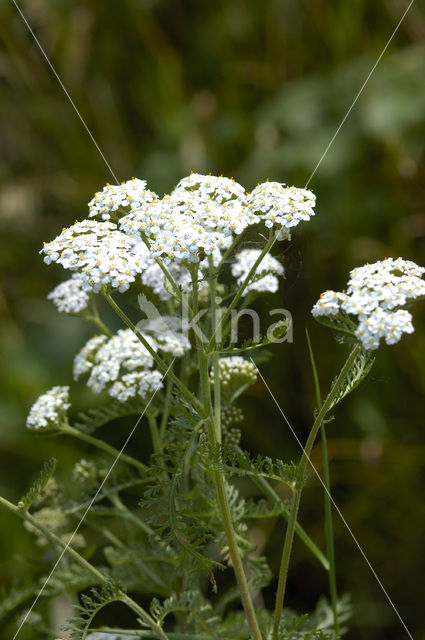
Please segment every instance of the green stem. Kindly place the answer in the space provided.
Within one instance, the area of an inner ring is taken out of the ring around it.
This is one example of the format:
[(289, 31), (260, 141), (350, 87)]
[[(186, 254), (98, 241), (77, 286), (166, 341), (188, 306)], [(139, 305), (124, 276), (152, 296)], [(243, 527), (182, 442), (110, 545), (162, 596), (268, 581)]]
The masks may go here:
[(297, 468), (296, 486), (293, 495), (290, 510), (290, 514), (282, 554), (276, 598), (274, 617), (273, 640), (277, 640), (280, 620), (282, 613), (285, 591), (289, 562), (302, 491), (306, 468), (309, 461), (311, 452), (316, 438), (325, 417), (333, 405), (334, 400), (337, 396), (348, 372), (360, 350), (360, 345), (356, 344), (352, 349), (346, 361), (318, 413), (311, 430), (304, 448), (300, 462)]
[[(333, 530), (331, 496), (330, 489), (330, 477), (328, 451), (325, 425), (322, 423), (320, 430), (321, 434), (323, 457), (324, 502), (325, 528), (326, 547), (330, 565), (330, 569), (328, 575), (331, 604), (334, 618), (334, 626), (336, 634), (339, 635), (339, 627), (337, 606), (338, 598), (336, 580), (336, 573)], [(322, 402), (318, 374), (311, 342), (307, 329), (306, 334), (315, 387), (317, 407), (320, 409)]]
[[(218, 471), (214, 471), (214, 478), (217, 491), (217, 495), (230, 555), (242, 602), (250, 629), (254, 640), (263, 640), (255, 613), (236, 538), (226, 493), (224, 476)], [(211, 398), (208, 364), (208, 357), (196, 330), (195, 337), (201, 381), (201, 390), (205, 413), (208, 418), (207, 422), (208, 434), (210, 442), (213, 447), (217, 445), (216, 428)], [(193, 307), (195, 318), (198, 312), (198, 291), (197, 274), (194, 269), (192, 275)]]
[(163, 441), (168, 422), (169, 417), (170, 413), (170, 402), (172, 394), (173, 386), (173, 381), (169, 378), (166, 383), (166, 389), (160, 425), (159, 432), (161, 441)]
[[(257, 270), (264, 257), (268, 254), (270, 250), (276, 241), (275, 237), (272, 230), (270, 230), (269, 238), (266, 244), (245, 278), (220, 321), (219, 326), (225, 327), (228, 320), (231, 315), (232, 311), (236, 306)], [(210, 352), (214, 345), (215, 333), (214, 333), (209, 342), (206, 348), (206, 352)], [(216, 326), (216, 331), (219, 329)]]
[(163, 446), (161, 441), (159, 432), (157, 424), (156, 417), (152, 415), (148, 415), (148, 419), (150, 430), (153, 448), (154, 452), (160, 455), (163, 451)]
[(105, 442), (79, 430), (69, 425), (65, 424), (60, 427), (60, 432), (70, 435), (90, 444), (110, 454), (115, 458), (119, 458), (121, 460), (145, 473), (149, 471), (149, 467), (136, 459), (119, 451), (114, 447)]
[(83, 317), (88, 320), (92, 322), (104, 333), (110, 338), (114, 337), (112, 333), (109, 329), (103, 322), (100, 317), (96, 304), (92, 296), (91, 298), (91, 302), (90, 306), (92, 311), (92, 313), (89, 312), (83, 313)]
[[(108, 578), (92, 565), (73, 548), (58, 537), (27, 512), (18, 508), (17, 506), (0, 496), (0, 504), (20, 517), (31, 524), (35, 528), (40, 531), (55, 545), (67, 553), (77, 562), (92, 574), (96, 578), (96, 582), (104, 583), (108, 583)], [(170, 640), (166, 633), (162, 629), (146, 611), (131, 598), (126, 595), (124, 595), (119, 599), (134, 611), (150, 626), (156, 637), (162, 640)], [(47, 584), (46, 580), (43, 587), (39, 594), (40, 595)]]
[[(318, 560), (326, 571), (330, 571), (330, 563), (322, 551), (308, 535), (301, 525), (297, 521), (295, 528), (295, 532), (299, 538)], [(258, 487), (273, 503), (278, 504), (283, 503), (280, 497), (270, 485), (265, 478), (260, 476), (252, 479)], [(287, 521), (289, 520), (289, 508), (284, 505), (281, 516)]]
[(199, 413), (202, 415), (203, 407), (192, 393), (179, 379), (173, 372), (170, 367), (155, 351), (137, 328), (120, 308), (110, 295), (104, 291), (103, 294), (108, 302), (117, 314), (124, 322), (135, 334), (139, 340), (150, 354), (159, 367), (173, 382)]
[(239, 243), (241, 239), (243, 234), (238, 234), (235, 239), (231, 245), (225, 252), (222, 257), (218, 265), (215, 270), (216, 275), (218, 276), (218, 274), (230, 255), (231, 255)]
[[(221, 443), (221, 389), (219, 371), (219, 356), (216, 351), (212, 356), (214, 388), (214, 410), (213, 414), (215, 434), (217, 443)], [(211, 317), (211, 323), (212, 335), (215, 337), (217, 325), (217, 304), (216, 300), (217, 290), (217, 276), (214, 276), (210, 281)], [(212, 275), (214, 267), (212, 258), (210, 255), (209, 260), (210, 275)]]

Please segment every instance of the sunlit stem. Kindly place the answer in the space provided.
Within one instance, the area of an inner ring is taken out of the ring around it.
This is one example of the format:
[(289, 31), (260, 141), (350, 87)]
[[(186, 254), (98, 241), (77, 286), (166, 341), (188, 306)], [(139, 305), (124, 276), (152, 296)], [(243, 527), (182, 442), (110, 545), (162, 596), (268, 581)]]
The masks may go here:
[(288, 569), (295, 529), (306, 470), (307, 465), (310, 459), (311, 452), (318, 433), (328, 412), (332, 408), (333, 403), (339, 392), (347, 374), (360, 350), (360, 345), (356, 344), (352, 349), (346, 361), (318, 413), (311, 430), (304, 448), (301, 459), (297, 467), (296, 484), (291, 503), (290, 514), (283, 547), (276, 598), (274, 614), (273, 640), (277, 640), (279, 631), (279, 625), (282, 613)]

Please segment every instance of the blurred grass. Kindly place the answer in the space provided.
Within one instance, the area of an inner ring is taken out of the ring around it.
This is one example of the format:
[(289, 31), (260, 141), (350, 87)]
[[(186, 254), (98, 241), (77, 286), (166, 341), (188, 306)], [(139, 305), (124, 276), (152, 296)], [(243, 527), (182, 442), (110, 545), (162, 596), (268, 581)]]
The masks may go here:
[[(20, 5), (119, 180), (139, 175), (161, 194), (191, 170), (232, 175), (248, 188), (267, 178), (304, 186), (408, 3), (397, 0), (343, 2), (321, 0), (199, 3), (168, 0), (84, 2), (27, 0)], [(10, 1), (0, 5), (0, 148), (0, 223), (1, 233), (0, 346), (2, 355), (0, 409), (0, 493), (17, 500), (44, 459), (54, 453), (60, 460), (59, 475), (65, 479), (80, 449), (67, 441), (36, 439), (24, 429), (25, 416), (34, 399), (49, 386), (69, 382), (71, 357), (91, 332), (80, 320), (59, 316), (44, 297), (63, 276), (59, 269), (46, 268), (37, 252), (60, 228), (86, 216), (86, 202), (111, 176)], [(318, 197), (317, 216), (288, 246), (277, 247), (286, 265), (287, 278), (278, 296), (261, 304), (265, 315), (273, 306), (286, 306), (295, 316), (295, 343), (276, 347), (276, 357), (261, 369), (300, 436), (305, 437), (313, 408), (313, 389), (303, 330), (308, 323), (325, 390), (344, 355), (325, 330), (309, 319), (309, 311), (322, 289), (344, 287), (349, 269), (363, 262), (399, 254), (425, 265), (424, 150), (425, 116), (425, 16), (422, 3), (416, 1), (310, 185)], [(425, 385), (425, 313), (419, 309), (415, 312), (416, 333), (395, 347), (381, 349), (371, 378), (338, 412), (329, 430), (336, 500), (415, 637), (423, 636), (422, 596), (424, 516), (423, 497), (423, 393)], [(336, 519), (339, 588), (351, 591), (356, 608), (352, 638), (401, 639), (407, 637), (341, 523)], [(252, 449), (295, 458), (300, 453), (263, 388), (259, 383), (245, 402), (248, 419), (245, 441)], [(12, 518), (2, 512), (0, 532), (3, 583), (17, 574), (32, 574), (32, 540)], [(289, 603), (302, 609), (314, 602), (327, 581), (300, 548), (296, 548), (289, 593)], [(306, 527), (321, 539), (321, 498), (317, 483), (310, 482), (301, 516)], [(282, 531), (273, 530), (267, 549), (276, 563)], [(75, 399), (88, 402), (79, 389)]]

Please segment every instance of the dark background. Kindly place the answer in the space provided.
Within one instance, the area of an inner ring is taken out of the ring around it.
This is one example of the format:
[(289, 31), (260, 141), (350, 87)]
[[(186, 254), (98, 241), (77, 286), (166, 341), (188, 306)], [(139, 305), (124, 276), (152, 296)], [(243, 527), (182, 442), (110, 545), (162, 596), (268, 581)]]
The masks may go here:
[[(249, 189), (266, 178), (304, 186), (408, 4), (405, 0), (293, 0), (186, 2), (167, 0), (85, 2), (28, 0), (20, 2), (24, 13), (119, 180), (136, 176), (147, 179), (150, 187), (162, 195), (191, 170), (232, 176)], [(81, 320), (60, 315), (45, 296), (65, 275), (56, 267), (46, 267), (38, 253), (43, 241), (53, 238), (62, 228), (87, 215), (87, 202), (112, 176), (11, 2), (0, 4), (0, 213), (2, 282), (0, 292), (1, 403), (0, 408), (0, 493), (16, 502), (44, 460), (54, 454), (59, 460), (58, 477), (66, 482), (73, 462), (89, 450), (64, 440), (39, 439), (25, 430), (26, 413), (38, 395), (54, 384), (69, 384), (71, 359), (92, 331)], [(293, 243), (274, 247), (286, 265), (286, 278), (278, 294), (259, 303), (266, 318), (270, 308), (285, 306), (294, 314), (295, 343), (281, 345), (261, 370), (300, 438), (305, 439), (315, 403), (304, 330), (310, 330), (324, 392), (344, 359), (345, 349), (308, 315), (321, 290), (343, 288), (350, 269), (365, 262), (400, 255), (425, 265), (424, 150), (425, 116), (425, 16), (423, 2), (416, 1), (309, 185), (317, 195), (317, 217), (294, 233)], [(328, 431), (335, 499), (415, 639), (425, 637), (423, 612), (424, 538), (424, 460), (425, 314), (419, 305), (415, 312), (416, 333), (392, 347), (382, 346), (370, 378), (337, 411)], [(355, 607), (350, 638), (401, 640), (408, 637), (340, 519), (335, 517), (339, 591), (350, 591)], [(254, 450), (288, 459), (298, 459), (298, 446), (260, 381), (243, 402), (247, 417), (243, 443)], [(2, 511), (0, 531), (1, 582), (7, 584), (12, 577), (38, 573), (34, 540), (14, 517)], [(327, 588), (326, 577), (298, 543), (294, 549), (287, 604), (307, 612)], [(305, 490), (301, 522), (323, 544), (321, 487), (313, 480)], [(283, 532), (280, 524), (272, 531), (267, 551), (275, 569)], [(144, 434), (142, 429), (131, 447), (143, 450)], [(320, 468), (320, 446), (313, 457)]]

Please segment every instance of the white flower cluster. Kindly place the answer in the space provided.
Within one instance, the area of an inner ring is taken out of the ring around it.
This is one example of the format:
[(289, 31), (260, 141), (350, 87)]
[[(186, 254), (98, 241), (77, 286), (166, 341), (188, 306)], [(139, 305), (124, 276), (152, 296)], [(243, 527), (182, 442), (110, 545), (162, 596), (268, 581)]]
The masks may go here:
[[(213, 256), (214, 264), (218, 264), (223, 251), (229, 248), (235, 236), (240, 234), (249, 226), (263, 222), (269, 227), (275, 226), (277, 237), (289, 237), (289, 230), (303, 220), (308, 220), (314, 213), (315, 198), (312, 192), (271, 182), (258, 185), (250, 195), (241, 185), (229, 178), (194, 173), (180, 181), (172, 192), (161, 199), (153, 192), (146, 189), (146, 181), (134, 178), (120, 185), (107, 185), (89, 202), (89, 218), (98, 218), (77, 223), (66, 229), (54, 240), (46, 244), (41, 251), (46, 263), (57, 262), (67, 269), (78, 272), (81, 279), (80, 290), (98, 292), (106, 284), (122, 292), (126, 291), (141, 273), (142, 284), (151, 287), (163, 301), (170, 296), (169, 287), (165, 286), (164, 275), (153, 261), (159, 257), (168, 267), (182, 291), (191, 288), (188, 267), (191, 263), (201, 263), (201, 270), (206, 264), (206, 257)], [(78, 308), (77, 292), (68, 287), (56, 294), (64, 310)], [(276, 285), (272, 276), (262, 283), (263, 291)]]
[[(268, 254), (263, 259), (258, 268), (259, 273), (268, 272), (263, 277), (256, 279), (249, 285), (245, 288), (244, 296), (250, 291), (269, 292), (273, 293), (277, 291), (279, 286), (279, 282), (277, 276), (282, 276), (284, 273), (284, 268), (277, 259)], [(231, 268), (232, 275), (237, 278), (237, 284), (241, 285), (254, 265), (259, 256), (262, 251), (255, 249), (245, 249), (238, 253)]]
[(26, 425), (28, 429), (37, 431), (54, 428), (60, 424), (66, 417), (66, 411), (70, 408), (69, 397), (69, 386), (56, 386), (51, 389), (39, 397), (32, 407), (29, 413), (26, 421)]
[(77, 355), (74, 361), (73, 374), (76, 380), (84, 373), (91, 372), (87, 384), (94, 393), (99, 393), (121, 378), (120, 374), (134, 372), (140, 370), (145, 371), (151, 369), (153, 365), (153, 359), (151, 355), (138, 339), (131, 329), (123, 329), (109, 339), (104, 336), (91, 338)]
[(84, 284), (83, 278), (78, 274), (74, 274), (71, 278), (65, 281), (60, 284), (48, 294), (47, 299), (52, 300), (60, 312), (64, 312), (70, 314), (77, 314), (87, 308), (89, 298), (89, 294), (87, 290), (83, 288)]
[(280, 238), (289, 237), (291, 228), (298, 225), (302, 221), (307, 221), (314, 215), (315, 195), (309, 190), (293, 187), (288, 187), (283, 184), (276, 182), (265, 182), (257, 186), (249, 195), (247, 199), (247, 205), (251, 212), (256, 214), (259, 220), (263, 220), (267, 228), (276, 227)]
[(139, 396), (143, 398), (150, 394), (155, 392), (163, 387), (162, 381), (163, 375), (157, 370), (148, 370), (144, 371), (139, 371), (123, 375), (108, 390), (108, 394), (122, 402), (127, 401), (130, 397)]
[(221, 417), (222, 439), (225, 444), (239, 445), (242, 435), (241, 429), (235, 426), (242, 423), (244, 418), (242, 410), (237, 407), (229, 405), (223, 405), (221, 409)]
[[(223, 392), (226, 396), (233, 392), (251, 385), (255, 383), (257, 379), (257, 370), (254, 364), (246, 360), (241, 356), (230, 356), (232, 357), (220, 358), (218, 364), (220, 381)], [(213, 371), (210, 371), (210, 380), (212, 384), (214, 380)]]
[(129, 208), (135, 211), (140, 208), (158, 200), (158, 196), (153, 192), (146, 189), (146, 181), (134, 178), (119, 185), (112, 185), (108, 184), (103, 188), (101, 192), (97, 192), (88, 204), (89, 208), (89, 217), (99, 216), (104, 220), (109, 220), (112, 214), (122, 208)]
[(411, 314), (400, 307), (414, 300), (425, 296), (425, 282), (422, 278), (425, 269), (408, 260), (390, 258), (351, 270), (346, 292), (325, 291), (312, 309), (313, 316), (334, 316), (342, 312), (357, 316), (358, 324), (355, 334), (366, 350), (378, 349), (380, 338), (384, 338), (387, 344), (393, 344), (399, 341), (403, 333), (410, 333), (414, 331)]
[(108, 222), (99, 222), (85, 219), (64, 230), (55, 240), (45, 244), (41, 252), (45, 254), (44, 261), (48, 264), (55, 262), (59, 263), (66, 269), (79, 272), (82, 280), (82, 289), (99, 292), (102, 287), (108, 284), (122, 292), (126, 291), (140, 272), (148, 266), (146, 259), (136, 253), (135, 248), (138, 243), (135, 239), (119, 231), (115, 224)]

